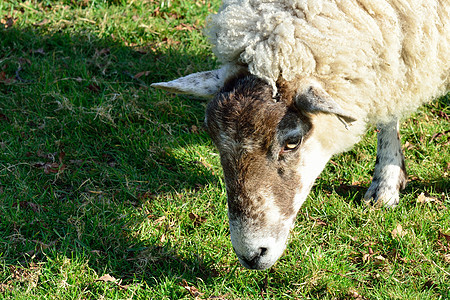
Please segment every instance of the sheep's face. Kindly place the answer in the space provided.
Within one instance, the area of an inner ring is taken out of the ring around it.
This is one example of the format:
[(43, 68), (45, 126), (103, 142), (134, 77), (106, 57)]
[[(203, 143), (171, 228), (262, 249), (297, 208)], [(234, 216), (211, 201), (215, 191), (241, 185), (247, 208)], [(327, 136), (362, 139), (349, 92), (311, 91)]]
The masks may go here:
[(308, 118), (289, 103), (289, 99), (273, 99), (270, 86), (254, 77), (245, 77), (228, 84), (208, 105), (205, 122), (208, 131), (219, 151), (227, 188), (228, 210), (232, 244), (241, 263), (246, 267), (254, 269), (265, 269), (273, 265), (284, 251), (287, 239), (297, 213), (307, 193), (302, 193), (303, 183), (300, 173), (302, 145), (307, 139), (312, 126)]
[(326, 142), (323, 138), (333, 136), (336, 126), (347, 125), (357, 120), (340, 107), (315, 78), (299, 78), (292, 82), (279, 82), (279, 96), (274, 98), (271, 86), (254, 76), (244, 76), (249, 71), (239, 65), (226, 65), (220, 69), (196, 73), (167, 82), (153, 83), (153, 87), (177, 93), (184, 93), (214, 98), (208, 105), (205, 122), (209, 133), (219, 151), (224, 172), (227, 191), (231, 238), (234, 249), (241, 263), (248, 268), (265, 269), (273, 265), (284, 251), (287, 239), (299, 208), (305, 200), (315, 179), (320, 173), (328, 160), (335, 151), (333, 143)]

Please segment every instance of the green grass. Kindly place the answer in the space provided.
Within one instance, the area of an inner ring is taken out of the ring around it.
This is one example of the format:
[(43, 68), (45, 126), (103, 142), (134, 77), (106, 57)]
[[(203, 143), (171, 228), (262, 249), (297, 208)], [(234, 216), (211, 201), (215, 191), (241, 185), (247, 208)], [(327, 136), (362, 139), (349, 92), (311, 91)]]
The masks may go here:
[[(376, 132), (372, 129), (352, 151), (334, 158), (317, 181), (308, 200), (301, 210), (286, 253), (270, 271), (249, 271), (240, 266), (231, 248), (226, 210), (226, 197), (218, 155), (202, 126), (206, 102), (169, 94), (149, 88), (150, 83), (213, 68), (217, 65), (206, 40), (201, 33), (207, 15), (218, 8), (219, 1), (150, 0), (84, 1), (0, 1), (0, 298), (15, 299), (221, 299), (450, 299), (450, 227), (449, 95), (427, 106), (403, 123), (401, 131), (403, 142), (409, 142), (405, 153), (410, 180), (399, 206), (391, 210), (367, 208), (360, 200), (369, 183), (375, 159)], [(399, 224), (403, 228), (397, 236), (392, 232)]]

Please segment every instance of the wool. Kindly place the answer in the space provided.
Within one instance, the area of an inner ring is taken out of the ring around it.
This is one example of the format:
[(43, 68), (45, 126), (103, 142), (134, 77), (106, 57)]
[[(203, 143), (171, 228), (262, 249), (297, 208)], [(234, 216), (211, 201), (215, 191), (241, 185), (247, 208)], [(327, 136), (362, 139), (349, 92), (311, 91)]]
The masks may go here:
[(277, 82), (284, 81), (294, 86), (304, 78), (315, 78), (341, 107), (368, 123), (380, 123), (403, 117), (416, 109), (422, 104), (446, 93), (450, 86), (450, 4), (448, 0), (244, 0), (225, 0), (218, 13), (210, 16), (206, 31), (218, 60), (224, 65), (246, 65), (250, 73), (264, 79), (276, 90)]

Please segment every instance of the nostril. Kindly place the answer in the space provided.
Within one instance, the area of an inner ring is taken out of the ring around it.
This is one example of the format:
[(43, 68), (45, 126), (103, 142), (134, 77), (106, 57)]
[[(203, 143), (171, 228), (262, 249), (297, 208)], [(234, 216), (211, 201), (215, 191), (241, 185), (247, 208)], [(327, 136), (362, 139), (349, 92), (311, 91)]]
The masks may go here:
[(260, 263), (260, 259), (267, 254), (268, 250), (268, 248), (262, 247), (260, 247), (256, 253), (251, 257), (250, 258), (240, 257), (241, 261), (242, 261), (244, 266), (251, 269), (258, 269), (258, 264)]
[(260, 247), (262, 248), (259, 248), (260, 253), (259, 256), (264, 256), (267, 252), (268, 249), (264, 247)]

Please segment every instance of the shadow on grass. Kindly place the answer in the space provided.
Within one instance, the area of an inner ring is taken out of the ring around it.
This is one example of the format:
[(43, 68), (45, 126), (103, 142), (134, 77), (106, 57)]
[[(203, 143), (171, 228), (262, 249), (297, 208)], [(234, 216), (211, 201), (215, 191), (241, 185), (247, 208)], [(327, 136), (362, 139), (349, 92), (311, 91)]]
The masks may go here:
[[(422, 191), (430, 190), (434, 193), (441, 194), (442, 196), (440, 200), (445, 201), (445, 195), (447, 195), (449, 191), (450, 183), (446, 178), (439, 177), (427, 181), (411, 180), (409, 181), (405, 189), (400, 192), (400, 202), (403, 194), (413, 195), (417, 198)], [(335, 193), (346, 200), (346, 202), (352, 202), (359, 206), (366, 206), (364, 199), (364, 195), (370, 185), (358, 185), (344, 184), (328, 185), (323, 183), (316, 187), (315, 188), (323, 190), (326, 194), (330, 194)], [(426, 193), (427, 197), (429, 195)]]
[[(213, 258), (181, 254), (178, 246), (162, 240), (160, 235), (150, 236), (144, 240), (136, 233), (130, 231), (149, 219), (157, 222), (164, 214), (165, 204), (154, 205), (155, 199), (175, 202), (173, 195), (198, 190), (217, 183), (217, 177), (207, 164), (195, 159), (185, 161), (173, 154), (174, 150), (211, 145), (201, 127), (205, 103), (183, 98), (175, 98), (169, 104), (165, 95), (148, 87), (151, 82), (171, 79), (187, 72), (199, 71), (205, 64), (214, 65), (212, 58), (155, 43), (139, 48), (124, 46), (122, 42), (111, 39), (102, 39), (88, 34), (71, 35), (60, 32), (41, 34), (32, 29), (11, 29), (0, 31), (0, 117), (2, 154), (0, 161), (0, 206), (2, 217), (0, 223), (0, 257), (5, 265), (26, 265), (36, 261), (44, 261), (60, 256), (88, 258), (90, 266), (100, 275), (107, 272), (126, 280), (141, 279), (150, 286), (159, 284), (165, 278), (202, 278), (205, 282), (216, 272), (209, 267)], [(0, 280), (5, 280), (9, 273), (6, 267)], [(133, 219), (126, 215), (137, 215)]]
[[(328, 194), (335, 193), (341, 197), (358, 205), (365, 205), (364, 199), (364, 195), (370, 185), (359, 185), (343, 184), (329, 185), (321, 184), (319, 188), (324, 191)], [(434, 193), (445, 195), (449, 192), (450, 183), (447, 179), (440, 177), (426, 181), (413, 180), (409, 181), (405, 189), (400, 192), (400, 197), (402, 197), (402, 194), (416, 194), (417, 197), (422, 191), (432, 189)]]
[(430, 179), (426, 181), (420, 180), (410, 180), (407, 185), (403, 193), (414, 194), (419, 195), (422, 191), (431, 189), (433, 193), (439, 193), (437, 194), (447, 195), (450, 190), (450, 181), (443, 177), (435, 177), (437, 178)]

